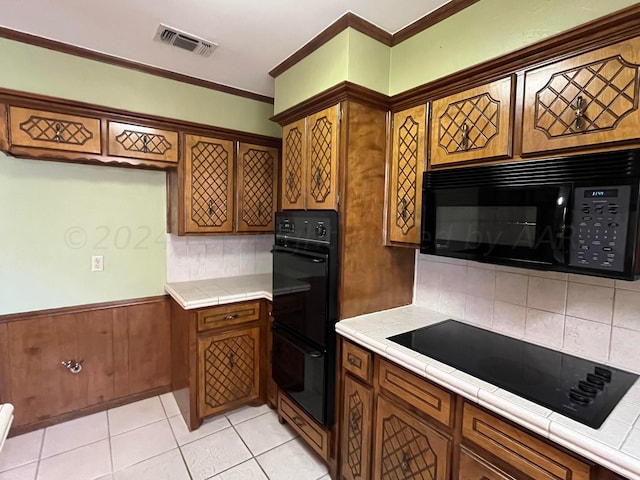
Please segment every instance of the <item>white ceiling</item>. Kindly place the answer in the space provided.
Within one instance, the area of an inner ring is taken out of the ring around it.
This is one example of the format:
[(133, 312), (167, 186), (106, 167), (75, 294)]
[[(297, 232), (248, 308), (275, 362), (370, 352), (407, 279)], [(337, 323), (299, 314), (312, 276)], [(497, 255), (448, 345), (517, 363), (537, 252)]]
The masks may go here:
[[(9, 28), (206, 80), (273, 97), (274, 85), (267, 72), (284, 60), (349, 10), (392, 34), (448, 2), (448, 0), (0, 0), (0, 25)], [(152, 40), (160, 22), (220, 44), (210, 57), (205, 58)]]

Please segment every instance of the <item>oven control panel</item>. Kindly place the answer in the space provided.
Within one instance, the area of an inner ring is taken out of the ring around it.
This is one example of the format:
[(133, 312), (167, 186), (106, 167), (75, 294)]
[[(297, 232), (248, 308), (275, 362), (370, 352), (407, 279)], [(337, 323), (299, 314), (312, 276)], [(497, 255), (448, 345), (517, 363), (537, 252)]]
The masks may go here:
[(283, 238), (308, 241), (329, 242), (333, 235), (337, 229), (336, 220), (329, 215), (325, 216), (321, 214), (309, 214), (305, 215), (299, 212), (291, 212), (288, 216), (286, 212), (278, 212), (276, 216), (276, 238)]
[(570, 265), (613, 271), (624, 271), (624, 267), (631, 188), (628, 184), (614, 187), (578, 187), (574, 188), (573, 209), (573, 216), (570, 234)]

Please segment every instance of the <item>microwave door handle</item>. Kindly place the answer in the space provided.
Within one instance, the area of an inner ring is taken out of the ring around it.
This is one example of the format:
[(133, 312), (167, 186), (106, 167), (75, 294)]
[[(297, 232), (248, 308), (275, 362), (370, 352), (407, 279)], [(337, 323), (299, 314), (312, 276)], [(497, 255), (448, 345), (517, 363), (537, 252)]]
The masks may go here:
[(554, 260), (563, 266), (566, 262), (565, 248), (566, 238), (565, 239), (569, 197), (571, 190), (570, 186), (561, 186), (558, 191), (558, 193), (554, 216), (554, 229), (552, 243)]

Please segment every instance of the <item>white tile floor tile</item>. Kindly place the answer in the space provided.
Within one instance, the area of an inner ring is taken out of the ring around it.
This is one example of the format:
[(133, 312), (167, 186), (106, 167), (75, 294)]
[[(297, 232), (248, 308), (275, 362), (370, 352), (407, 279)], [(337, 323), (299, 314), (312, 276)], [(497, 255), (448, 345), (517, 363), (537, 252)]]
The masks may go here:
[(88, 445), (41, 460), (38, 471), (37, 480), (94, 480), (111, 472), (111, 462), (109, 444), (109, 440), (102, 440), (96, 443)]
[(257, 457), (258, 462), (270, 479), (277, 480), (316, 480), (327, 473), (327, 468), (322, 461), (310, 453), (311, 449), (300, 439), (294, 439)]
[(228, 428), (188, 444), (181, 448), (186, 462), (193, 480), (204, 480), (214, 475), (218, 474), (251, 458), (251, 454), (235, 431), (235, 430)]
[(172, 429), (179, 446), (182, 446), (186, 444), (222, 430), (231, 426), (226, 417), (222, 415), (205, 420), (199, 428), (190, 432), (182, 416), (172, 416), (169, 420)]
[(177, 445), (167, 419), (118, 435), (112, 437), (111, 442), (113, 465), (113, 470), (116, 472), (130, 466), (171, 450), (177, 447)]
[(254, 459), (252, 459), (213, 477), (211, 480), (269, 480), (264, 473), (258, 464)]
[(256, 456), (283, 444), (297, 436), (295, 432), (288, 426), (280, 424), (276, 412), (269, 412), (262, 415), (246, 421), (235, 426), (234, 428), (248, 447), (253, 455)]
[(166, 418), (164, 410), (158, 396), (112, 409), (108, 411), (110, 435), (114, 436), (158, 421)]
[(83, 417), (50, 427), (45, 429), (44, 442), (41, 457), (45, 458), (105, 439), (109, 438), (107, 415), (106, 411)]
[(159, 396), (167, 417), (172, 417), (180, 414), (179, 408), (175, 399), (174, 394), (170, 392)]
[(270, 408), (266, 405), (260, 405), (262, 406), (255, 407), (249, 406), (240, 408), (231, 412), (226, 415), (229, 420), (231, 424), (235, 425), (250, 419), (261, 415), (270, 411)]
[(40, 455), (44, 430), (40, 430), (7, 439), (3, 448), (2, 454), (0, 456), (0, 472), (18, 467), (38, 460)]
[(172, 397), (165, 395), (63, 423), (8, 440), (0, 457), (0, 480), (285, 480), (289, 478), (297, 480), (329, 480), (326, 467), (313, 451), (298, 439), (290, 440), (296, 435), (290, 428), (279, 424), (275, 413), (266, 406), (247, 407), (206, 420), (197, 432), (189, 432), (181, 416), (176, 415), (177, 407)]
[(126, 469), (113, 474), (114, 480), (190, 480), (190, 477), (179, 450), (175, 449), (158, 456), (151, 458)]
[(35, 480), (37, 470), (38, 466), (38, 462), (37, 461), (17, 468), (0, 473), (0, 480)]

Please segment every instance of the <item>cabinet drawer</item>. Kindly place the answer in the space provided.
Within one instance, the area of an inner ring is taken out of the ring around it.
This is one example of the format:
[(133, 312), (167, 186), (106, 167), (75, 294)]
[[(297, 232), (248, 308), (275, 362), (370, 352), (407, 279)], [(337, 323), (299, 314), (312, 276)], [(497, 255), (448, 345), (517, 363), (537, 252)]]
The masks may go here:
[(176, 163), (178, 162), (178, 133), (175, 131), (166, 130), (110, 121), (108, 124), (108, 154), (114, 156), (135, 158)]
[(371, 383), (372, 373), (372, 354), (369, 352), (349, 342), (345, 341), (343, 342), (342, 357), (342, 364), (344, 368), (356, 376), (368, 383)]
[(33, 147), (96, 154), (101, 154), (100, 119), (17, 107), (9, 107), (10, 127), (10, 142), (12, 146)]
[(464, 448), (461, 448), (460, 463), (458, 478), (458, 480), (515, 480), (510, 476), (482, 460)]
[(198, 331), (200, 332), (216, 328), (230, 326), (260, 319), (260, 302), (247, 302), (240, 304), (232, 304), (201, 310), (197, 312), (197, 317)]
[(537, 480), (588, 480), (590, 476), (590, 466), (534, 437), (465, 402), (463, 414), (463, 436), (525, 474)]
[(313, 420), (299, 407), (283, 393), (280, 391), (278, 395), (278, 412), (280, 416), (290, 424), (321, 457), (326, 460), (328, 459), (328, 432), (326, 431)]
[(451, 394), (425, 380), (418, 377), (391, 363), (384, 360), (380, 360), (379, 367), (378, 380), (381, 387), (394, 394), (422, 411), (439, 422), (447, 426), (451, 426), (451, 409), (452, 401)]

